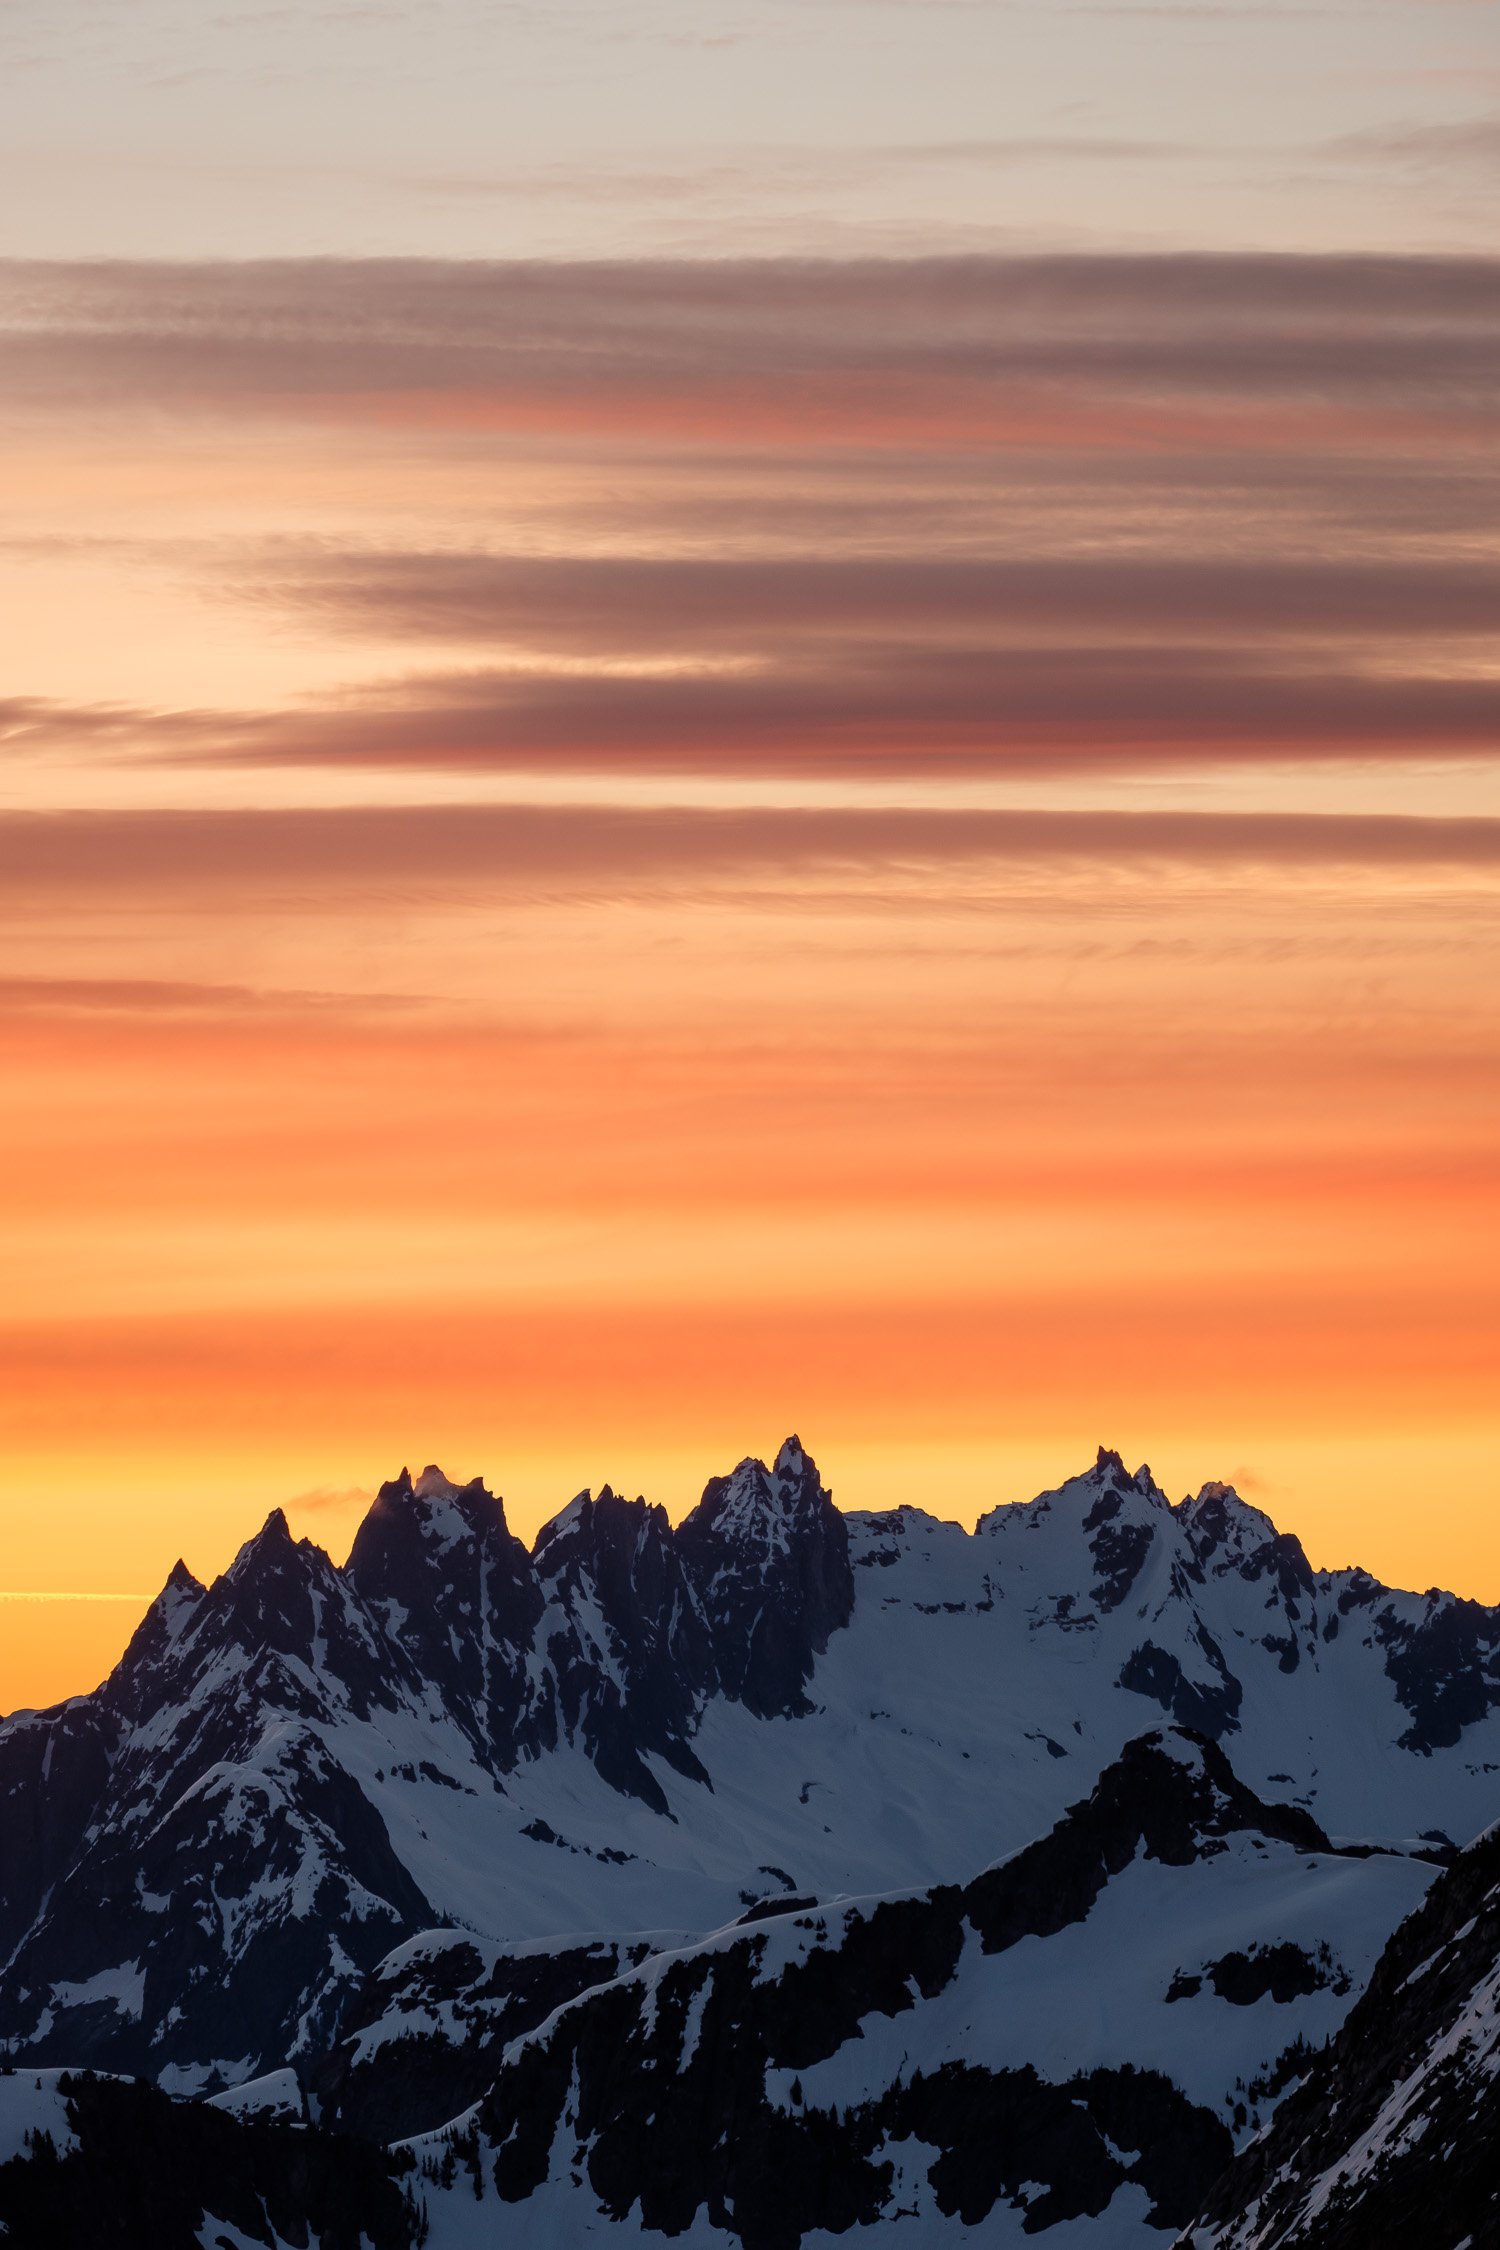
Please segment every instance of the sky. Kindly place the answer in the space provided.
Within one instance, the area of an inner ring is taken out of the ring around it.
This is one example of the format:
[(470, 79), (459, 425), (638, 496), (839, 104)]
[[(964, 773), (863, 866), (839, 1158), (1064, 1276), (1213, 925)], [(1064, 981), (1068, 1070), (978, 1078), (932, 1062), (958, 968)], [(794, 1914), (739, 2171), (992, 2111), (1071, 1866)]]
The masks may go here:
[(1500, 1600), (1500, 1229), (1500, 653), (1500, 29), (1482, 4), (917, 0), (260, 6), (11, 0), (0, 35), (0, 1710), (92, 1687), (177, 1556), (212, 1574), (273, 1507), (340, 1557), (377, 1483), (405, 1463), (485, 1476), (525, 1537), (585, 1484), (690, 1506), (708, 1476), (798, 1430), (846, 1507), (915, 1503), (960, 1519), (1059, 1482), (1109, 1443), (1181, 1494), (1228, 1477), (1327, 1564)]

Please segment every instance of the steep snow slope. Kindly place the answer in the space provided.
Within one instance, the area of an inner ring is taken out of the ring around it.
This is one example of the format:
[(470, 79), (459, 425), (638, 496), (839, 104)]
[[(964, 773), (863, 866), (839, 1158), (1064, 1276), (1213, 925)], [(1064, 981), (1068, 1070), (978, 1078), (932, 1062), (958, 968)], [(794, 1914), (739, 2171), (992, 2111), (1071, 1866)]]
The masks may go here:
[[(1297, 1543), (1221, 1485), (1173, 1508), (1144, 1469), (1128, 1478), (1116, 1458), (1102, 1453), (1096, 1469), (1025, 1507), (1001, 1507), (982, 1519), (973, 1537), (913, 1510), (851, 1519), (851, 1548), (859, 1586), (854, 1629), (833, 1644), (818, 1677), (824, 1702), (853, 1700), (855, 1665), (872, 1681), (880, 1648), (886, 1674), (935, 1688), (948, 1667), (984, 1701), (1035, 1714), (1031, 1751), (1076, 1756), (1078, 1742), (1110, 1752), (1151, 1706), (1232, 1746), (1235, 1767), (1248, 1780), (1308, 1803), (1335, 1833), (1390, 1837), (1395, 1812), (1415, 1836), (1440, 1828), (1459, 1842), (1488, 1820), (1500, 1783), (1496, 1614), (1446, 1595), (1391, 1594), (1359, 1570), (1314, 1574)], [(950, 1699), (950, 1728), (961, 1723), (961, 1692)]]
[(1422, 1895), (1433, 1869), (1402, 1857), (1339, 1855), (1300, 1808), (1262, 1804), (1206, 1739), (1168, 1730), (1138, 1740), (1046, 1837), (961, 1887), (753, 1912), (707, 1939), (653, 1951), (568, 2001), (506, 2050), (489, 2093), (442, 2134), (418, 2142), (437, 2250), (469, 2239), (475, 2195), (516, 2206), (529, 2245), (572, 2240), (598, 2219), (745, 2243), (747, 2250), (793, 2250), (804, 2234), (903, 2215), (933, 2230), (1022, 2216), (1028, 2232), (1103, 2220), (1087, 2239), (1135, 2241), (1190, 2214), (1267, 2097), (1339, 2022), (1395, 1918)]
[(1422, 2244), (1422, 2250), (1489, 2250), (1500, 2238), (1500, 1839), (1497, 1829), (1470, 1846), (1396, 1932), (1338, 2039), (1262, 2138), (1248, 2148), (1211, 2194), (1202, 2219), (1181, 2238), (1193, 2250), (1366, 2250), (1371, 2244)]
[(1361, 1573), (1312, 1574), (1296, 1544), (1220, 1486), (1177, 1507), (1112, 1455), (1028, 1507), (998, 1509), (971, 1535), (916, 1510), (842, 1517), (795, 1438), (770, 1465), (742, 1462), (677, 1529), (643, 1503), (580, 1495), (526, 1554), (491, 1494), (428, 1470), (384, 1486), (342, 1571), (274, 1516), (211, 1588), (177, 1568), (114, 1675), (95, 1695), (0, 1723), (0, 2034), (31, 2058), (145, 2072), (182, 2091), (317, 2066), (374, 1964), (419, 1933), (449, 1927), (496, 1945), (643, 1930), (720, 1928), (765, 1895), (836, 1896), (960, 1880), (1043, 1831), (1142, 1727), (1166, 1716), (1216, 1734), (1257, 1790), (1303, 1803), (1335, 1834), (1389, 1839), (1471, 1834), (1492, 1815), (1500, 1776), (1500, 1622), (1453, 1597), (1389, 1594)]

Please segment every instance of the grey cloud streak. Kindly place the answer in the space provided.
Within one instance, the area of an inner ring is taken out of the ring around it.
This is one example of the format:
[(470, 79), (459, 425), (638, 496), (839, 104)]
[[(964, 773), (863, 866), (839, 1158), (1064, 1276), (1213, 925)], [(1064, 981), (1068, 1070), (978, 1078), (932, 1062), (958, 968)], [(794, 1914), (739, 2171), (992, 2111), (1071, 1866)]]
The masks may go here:
[[(73, 406), (154, 398), (308, 413), (334, 395), (482, 393), (559, 415), (583, 401), (627, 427), (643, 401), (757, 400), (793, 417), (832, 402), (818, 386), (837, 382), (849, 422), (876, 408), (931, 424), (958, 395), (972, 405), (1004, 385), (1039, 383), (1171, 398), (1314, 399), (1324, 406), (1398, 400), (1438, 420), (1460, 409), (1492, 419), (1500, 405), (1500, 262), (1472, 259), (1225, 255), (466, 265), (414, 260), (252, 262), (238, 265), (0, 265), (0, 371), (11, 399), (65, 414)], [(809, 435), (837, 443), (838, 421), (818, 420)]]
[(1490, 171), (1500, 166), (1500, 111), (1468, 118), (1437, 123), (1410, 121), (1348, 134), (1328, 144), (1330, 154), (1349, 158), (1417, 166), (1471, 166)]
[(296, 576), (270, 579), (259, 594), (357, 633), (444, 640), (501, 639), (566, 651), (777, 647), (822, 637), (932, 635), (945, 642), (977, 630), (1005, 636), (1042, 629), (1075, 641), (1094, 632), (1122, 638), (1204, 635), (1236, 644), (1268, 635), (1292, 639), (1493, 635), (1500, 616), (1500, 564), (1414, 556), (1393, 560), (1268, 556), (1240, 562), (1206, 555), (1164, 556), (1125, 552), (1092, 557), (790, 556), (757, 559), (542, 556), (437, 553), (312, 555)]
[(1071, 645), (1042, 649), (878, 641), (872, 636), (834, 652), (833, 660), (786, 662), (778, 669), (663, 673), (466, 671), (380, 685), (338, 700), (277, 712), (101, 711), (34, 702), (0, 707), (0, 735), (17, 752), (106, 745), (145, 757), (204, 763), (392, 765), (432, 770), (869, 774), (1069, 770), (1120, 763), (1163, 766), (1207, 757), (1253, 759), (1490, 752), (1500, 736), (1500, 676), (1367, 672), (1323, 661), (1300, 668), (1218, 648)]
[[(373, 260), (190, 266), (0, 266), (0, 379), (14, 416), (147, 427), (147, 410), (347, 428), (413, 482), (412, 452), (489, 445), (492, 471), (515, 440), (532, 468), (581, 447), (589, 465), (548, 516), (544, 476), (529, 487), (545, 553), (383, 552), (357, 541), (194, 554), (198, 586), (263, 604), (276, 621), (364, 639), (411, 671), (279, 711), (73, 709), (32, 700), (0, 711), (12, 751), (83, 745), (164, 759), (442, 768), (876, 774), (1489, 751), (1500, 741), (1500, 678), (1475, 658), (1500, 613), (1500, 568), (1489, 533), (1500, 449), (1500, 262), (1478, 259), (1223, 255), (475, 265)], [(585, 554), (573, 491), (614, 516), (612, 543), (679, 553)]]
[[(901, 809), (888, 808), (736, 809), (432, 805), (399, 808), (0, 814), (0, 894), (18, 904), (73, 895), (83, 899), (227, 897), (332, 913), (350, 898), (399, 886), (431, 894), (468, 883), (523, 894), (572, 890), (636, 892), (661, 884), (700, 885), (829, 869), (974, 865), (988, 861), (1282, 865), (1301, 867), (1423, 868), (1500, 874), (1500, 819), (1428, 819), (1397, 815)], [(131, 985), (28, 978), (17, 997), (35, 1004), (50, 984), (59, 1005), (200, 1005), (259, 1006), (265, 996), (245, 988)], [(297, 1003), (324, 1006), (326, 995), (292, 994)]]

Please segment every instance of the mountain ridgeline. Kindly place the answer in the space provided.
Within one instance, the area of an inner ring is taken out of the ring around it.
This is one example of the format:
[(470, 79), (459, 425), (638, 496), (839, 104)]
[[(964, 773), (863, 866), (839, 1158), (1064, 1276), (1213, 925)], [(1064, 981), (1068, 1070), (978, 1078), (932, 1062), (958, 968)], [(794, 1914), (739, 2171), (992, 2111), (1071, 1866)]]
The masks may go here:
[[(920, 1507), (842, 1514), (797, 1439), (710, 1482), (684, 1521), (608, 1490), (578, 1495), (526, 1549), (483, 1484), (405, 1472), (381, 1488), (342, 1568), (274, 1513), (211, 1586), (177, 1565), (111, 1677), (93, 1694), (0, 1721), (0, 2053), (0, 2231), (61, 2243), (105, 2155), (167, 2144), (183, 2116), (185, 2180), (223, 2175), (226, 2225), (337, 2249), (340, 2148), (375, 2237), (462, 2250), (523, 2225), (528, 2250), (626, 2234), (785, 2250), (874, 2219), (913, 2244), (1046, 2234), (1117, 2250), (1201, 2222), (1200, 2240), (1251, 2244), (1231, 2205), (1246, 2145), (1284, 2099), (1324, 2137), (1317, 2061), (1445, 1864), (1500, 1811), (1500, 1614), (1447, 1594), (1391, 1592), (1361, 1570), (1313, 1571), (1297, 1541), (1221, 1484), (1176, 1503), (1113, 1453), (1032, 1503), (996, 1508), (971, 1533)], [(277, 2147), (308, 2189), (289, 2218)], [(138, 2082), (139, 2130), (126, 2128), (118, 2077)], [(199, 2241), (191, 2195), (170, 2239)]]

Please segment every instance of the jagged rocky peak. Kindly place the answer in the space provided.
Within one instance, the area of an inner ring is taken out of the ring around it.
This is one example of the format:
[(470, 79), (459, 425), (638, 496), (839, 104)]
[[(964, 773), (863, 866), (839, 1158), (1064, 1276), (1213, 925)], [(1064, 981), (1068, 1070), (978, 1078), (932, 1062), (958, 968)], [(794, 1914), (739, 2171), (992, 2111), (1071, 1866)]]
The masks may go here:
[(532, 1560), (545, 1592), (561, 1602), (587, 1602), (623, 1646), (644, 1656), (652, 1649), (668, 1655), (668, 1639), (697, 1616), (697, 1603), (686, 1577), (666, 1508), (624, 1498), (605, 1484), (597, 1495), (582, 1491), (538, 1533)]
[(773, 1466), (773, 1474), (780, 1483), (794, 1483), (800, 1488), (823, 1494), (823, 1489), (819, 1483), (816, 1466), (805, 1452), (798, 1436), (794, 1433), (786, 1438), (776, 1456)]
[[(592, 1491), (586, 1488), (574, 1496), (559, 1513), (541, 1526), (533, 1543), (532, 1552), (533, 1563), (544, 1577), (555, 1574), (579, 1545), (588, 1543), (595, 1503)], [(607, 1485), (601, 1489), (601, 1499), (611, 1492)]]
[(1168, 1506), (1166, 1496), (1156, 1484), (1148, 1464), (1143, 1463), (1132, 1473), (1127, 1470), (1122, 1456), (1116, 1451), (1100, 1445), (1094, 1465), (1080, 1476), (1069, 1481), (1061, 1490), (1068, 1493), (1092, 1491), (1102, 1496), (1108, 1494), (1139, 1499), (1154, 1507)]
[(665, 1508), (647, 1503), (641, 1496), (629, 1501), (605, 1483), (596, 1496), (586, 1488), (540, 1530), (532, 1549), (533, 1561), (544, 1580), (605, 1551), (615, 1554), (670, 1547), (672, 1532)]
[(414, 1480), (405, 1466), (396, 1478), (383, 1483), (356, 1534), (346, 1569), (361, 1593), (373, 1599), (408, 1599), (414, 1570), (420, 1581), (433, 1563), (461, 1548), (502, 1562), (507, 1576), (530, 1577), (525, 1547), (509, 1531), (502, 1499), (490, 1492), (479, 1475), (460, 1485), (430, 1463)]
[(208, 1592), (214, 1610), (231, 1612), (247, 1629), (259, 1629), (280, 1646), (279, 1627), (293, 1627), (296, 1640), (308, 1638), (307, 1619), (312, 1579), (332, 1569), (324, 1552), (308, 1540), (295, 1541), (282, 1508), (272, 1508), (260, 1530), (240, 1548), (229, 1568)]
[(854, 1595), (847, 1526), (796, 1436), (784, 1442), (769, 1470), (759, 1459), (747, 1458), (728, 1476), (710, 1479), (701, 1500), (677, 1531), (675, 1542), (712, 1633), (720, 1686), (762, 1716), (806, 1711), (805, 1684), (831, 1633), (849, 1621)]
[(489, 1492), (479, 1476), (460, 1486), (432, 1464), (413, 1480), (407, 1469), (381, 1487), (355, 1535), (344, 1575), (421, 1674), (460, 1717), (472, 1744), (488, 1764), (507, 1770), (518, 1753), (526, 1696), (526, 1666), (545, 1599), (525, 1545), (509, 1530), (502, 1500)]
[(213, 1679), (226, 1697), (219, 1718), (232, 1731), (261, 1707), (308, 1716), (337, 1704), (361, 1711), (389, 1695), (390, 1652), (330, 1557), (313, 1541), (295, 1539), (279, 1506), (212, 1585), (202, 1588), (182, 1564), (176, 1567), (101, 1693), (101, 1703), (117, 1717), (136, 1722), (163, 1708), (183, 1713), (202, 1682)]
[(1094, 1464), (1023, 1505), (1003, 1503), (981, 1517), (976, 1528), (980, 1532), (1008, 1530), (1011, 1526), (1034, 1525), (1050, 1517), (1060, 1522), (1079, 1523), (1085, 1532), (1092, 1532), (1098, 1525), (1119, 1520), (1149, 1524), (1171, 1512), (1171, 1504), (1144, 1463), (1132, 1474), (1117, 1451), (1100, 1445)]
[(497, 1514), (504, 1523), (504, 1502), (490, 1492), (479, 1474), (462, 1483), (450, 1478), (437, 1463), (430, 1463), (414, 1478), (404, 1465), (396, 1477), (381, 1484), (369, 1513), (373, 1516), (385, 1515), (411, 1508), (414, 1502), (426, 1505), (417, 1511), (429, 1517), (440, 1514), (444, 1503), (455, 1503), (460, 1514), (472, 1521), (481, 1521), (486, 1514)]
[(410, 1489), (414, 1497), (429, 1499), (454, 1499), (465, 1493), (488, 1499), (492, 1497), (478, 1474), (462, 1485), (448, 1478), (437, 1464), (428, 1464), (416, 1479), (411, 1481)]
[(1233, 1572), (1250, 1581), (1273, 1580), (1289, 1617), (1296, 1622), (1316, 1591), (1316, 1578), (1299, 1539), (1292, 1533), (1280, 1531), (1268, 1516), (1245, 1501), (1232, 1485), (1211, 1481), (1173, 1510), (1200, 1570), (1215, 1576)]
[(746, 1456), (728, 1476), (710, 1479), (697, 1509), (687, 1522), (712, 1526), (716, 1537), (773, 1555), (789, 1553), (802, 1531), (832, 1510), (831, 1494), (822, 1487), (815, 1464), (807, 1455), (794, 1434), (782, 1444), (770, 1469), (758, 1458)]
[(555, 1681), (558, 1712), (567, 1734), (581, 1741), (606, 1781), (665, 1815), (669, 1805), (660, 1784), (641, 1759), (644, 1752), (655, 1753), (695, 1782), (708, 1777), (689, 1745), (702, 1702), (717, 1682), (714, 1651), (700, 1601), (664, 1509), (617, 1495), (607, 1484), (596, 1496), (581, 1492), (539, 1536), (532, 1557), (548, 1605), (540, 1632)]
[(194, 1664), (211, 1660), (215, 1648), (230, 1642), (251, 1658), (276, 1654), (296, 1657), (325, 1685), (337, 1682), (341, 1691), (357, 1682), (356, 1701), (381, 1677), (372, 1622), (354, 1597), (344, 1575), (314, 1540), (294, 1538), (281, 1507), (272, 1509), (260, 1531), (242, 1547), (227, 1571), (195, 1599), (185, 1594), (175, 1645)]
[(144, 1717), (152, 1704), (159, 1672), (196, 1617), (207, 1590), (180, 1557), (135, 1631), (118, 1665), (101, 1691), (113, 1711), (135, 1720)]
[(1171, 1505), (1144, 1464), (1132, 1474), (1117, 1451), (1100, 1446), (1094, 1465), (1025, 1506), (1000, 1505), (979, 1520), (977, 1534), (1030, 1544), (1029, 1533), (1044, 1531), (1046, 1552), (1056, 1560), (1058, 1549), (1081, 1548), (1077, 1566), (1091, 1570), (1088, 1601), (1099, 1614), (1117, 1609), (1131, 1592), (1156, 1547), (1157, 1533), (1173, 1524)]
[(1243, 1499), (1232, 1484), (1213, 1481), (1204, 1484), (1196, 1495), (1185, 1498), (1174, 1510), (1200, 1562), (1215, 1556), (1225, 1561), (1255, 1553), (1279, 1537), (1276, 1527), (1268, 1516)]
[(294, 1544), (285, 1512), (279, 1505), (270, 1510), (260, 1530), (242, 1545), (230, 1566), (228, 1576), (243, 1577), (267, 1565), (274, 1566), (284, 1551), (292, 1548)]
[(207, 1590), (209, 1602), (216, 1608), (230, 1597), (241, 1615), (251, 1616), (288, 1599), (305, 1600), (314, 1581), (337, 1584), (337, 1572), (324, 1550), (311, 1540), (294, 1538), (282, 1507), (272, 1508), (260, 1530), (241, 1547), (226, 1572)]

